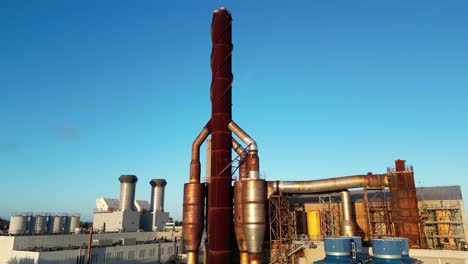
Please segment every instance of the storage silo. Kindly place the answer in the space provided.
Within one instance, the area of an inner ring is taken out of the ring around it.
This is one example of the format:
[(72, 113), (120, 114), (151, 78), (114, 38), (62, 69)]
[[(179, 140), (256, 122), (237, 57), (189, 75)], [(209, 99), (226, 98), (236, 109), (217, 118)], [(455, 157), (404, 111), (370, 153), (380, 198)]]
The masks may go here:
[(54, 216), (49, 216), (48, 227), (48, 231), (49, 235), (51, 233), (55, 234), (62, 233), (63, 231), (63, 217), (59, 215), (52, 215)]
[(34, 221), (32, 221), (34, 224), (32, 229), (32, 233), (37, 234), (44, 234), (46, 231), (46, 227), (47, 223), (46, 216), (42, 214), (38, 214), (34, 216)]
[(69, 217), (70, 221), (69, 227), (69, 231), (70, 233), (75, 232), (76, 229), (80, 227), (80, 216), (78, 215), (71, 215), (73, 216)]
[(9, 234), (18, 235), (27, 233), (28, 220), (28, 216), (26, 215), (18, 214), (17, 215), (13, 215), (10, 219)]

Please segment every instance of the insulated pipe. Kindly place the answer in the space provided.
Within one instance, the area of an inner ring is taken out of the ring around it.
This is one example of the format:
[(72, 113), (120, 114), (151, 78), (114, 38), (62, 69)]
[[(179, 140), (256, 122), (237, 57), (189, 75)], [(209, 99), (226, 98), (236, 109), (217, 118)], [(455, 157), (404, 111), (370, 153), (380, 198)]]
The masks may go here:
[(120, 191), (119, 210), (122, 211), (135, 211), (135, 207), (134, 206), (136, 182), (138, 181), (138, 178), (134, 175), (121, 175), (119, 178), (120, 184), (121, 182)]
[(239, 168), (239, 180), (243, 180), (248, 178), (248, 165), (246, 160), (245, 160), (248, 156), (248, 154), (240, 144), (238, 141), (233, 138), (232, 139), (232, 147), (241, 158), (241, 160)]
[(377, 187), (388, 186), (388, 179), (387, 174), (372, 174), (370, 173), (366, 175), (360, 175), (340, 177), (316, 180), (304, 181), (268, 181), (268, 197), (276, 193), (291, 194), (309, 194), (331, 192), (354, 188), (365, 187)]
[(340, 192), (341, 200), (342, 212), (341, 231), (341, 235), (350, 237), (354, 235), (355, 233), (355, 223), (352, 217), (351, 202), (350, 192), (347, 190), (345, 190)]
[(228, 126), (230, 130), (244, 142), (251, 151), (254, 150), (258, 150), (257, 147), (256, 141), (252, 138), (233, 121), (231, 121)]
[(250, 179), (258, 179), (259, 177), (259, 167), (258, 148), (256, 142), (244, 131), (233, 121), (229, 123), (229, 129), (237, 136), (248, 146), (249, 150), (247, 161), (248, 164), (249, 176)]
[(192, 151), (190, 167), (190, 182), (199, 183), (200, 181), (200, 147), (201, 145), (206, 139), (210, 133), (210, 122), (209, 120), (198, 136), (197, 136), (192, 145)]

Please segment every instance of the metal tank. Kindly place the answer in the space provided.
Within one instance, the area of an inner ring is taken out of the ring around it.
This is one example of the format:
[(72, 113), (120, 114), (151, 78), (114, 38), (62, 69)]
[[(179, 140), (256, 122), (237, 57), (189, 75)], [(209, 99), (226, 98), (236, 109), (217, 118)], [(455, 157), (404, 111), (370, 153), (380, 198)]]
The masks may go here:
[(27, 233), (28, 221), (28, 216), (26, 215), (12, 215), (10, 219), (9, 234), (16, 235), (20, 235), (25, 234)]
[(409, 254), (410, 249), (409, 246), (408, 238), (402, 237), (394, 237), (390, 238), (384, 238), (387, 240), (400, 240), (402, 244), (402, 254), (401, 252), (402, 257), (403, 258), (401, 258), (404, 263), (411, 264), (416, 264), (423, 263), (422, 261), (415, 258), (410, 257)]
[(372, 239), (372, 246), (373, 258), (372, 263), (376, 263), (399, 264), (406, 263), (402, 259), (402, 241), (398, 239), (390, 239), (387, 238), (383, 239)]
[(310, 211), (306, 213), (307, 215), (307, 223), (308, 233), (311, 240), (319, 240), (322, 238), (321, 237), (320, 216), (318, 211)]
[(63, 232), (63, 228), (64, 224), (63, 221), (63, 217), (59, 215), (48, 216), (48, 233), (51, 234), (58, 234)]
[(370, 255), (363, 252), (362, 239), (360, 236), (345, 236), (345, 238), (349, 238), (350, 239), (351, 249), (351, 258), (355, 261), (359, 263), (368, 263), (372, 261), (372, 257)]
[(75, 232), (76, 229), (80, 227), (80, 216), (78, 215), (72, 215), (71, 217), (69, 229), (70, 231), (70, 233)]
[(164, 200), (165, 194), (164, 196), (165, 190), (165, 186), (167, 185), (167, 181), (164, 179), (153, 179), (149, 182), (152, 187), (151, 192), (151, 210), (154, 212), (158, 211), (160, 212), (164, 212)]
[(72, 214), (74, 215), (64, 216), (64, 233), (75, 233), (75, 229), (80, 227), (80, 216), (77, 214)]
[(39, 214), (34, 216), (34, 227), (31, 231), (35, 234), (42, 234), (46, 233), (47, 223), (47, 216), (42, 214)]
[(242, 194), (242, 203), (244, 232), (247, 244), (249, 256), (249, 263), (260, 263), (264, 240), (265, 230), (266, 232), (265, 187), (265, 181), (261, 179), (250, 179), (243, 181)]
[(325, 255), (326, 255), (324, 259), (315, 262), (313, 263), (320, 264), (343, 263), (356, 263), (356, 260), (353, 260), (351, 253), (351, 242), (350, 238), (346, 237), (342, 237), (334, 238), (326, 237), (324, 239)]
[(135, 197), (136, 181), (137, 183), (138, 179), (137, 176), (133, 175), (122, 175), (118, 178), (121, 184), (120, 189), (120, 193), (119, 210), (122, 211), (135, 211), (134, 203)]

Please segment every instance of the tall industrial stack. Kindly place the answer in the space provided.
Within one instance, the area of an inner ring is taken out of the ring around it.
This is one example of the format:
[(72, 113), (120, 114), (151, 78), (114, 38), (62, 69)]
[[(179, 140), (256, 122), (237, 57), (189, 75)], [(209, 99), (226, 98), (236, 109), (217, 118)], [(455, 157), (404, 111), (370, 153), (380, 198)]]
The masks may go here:
[(123, 175), (119, 177), (120, 184), (121, 182), (120, 191), (119, 210), (122, 211), (135, 211), (134, 200), (135, 202), (135, 195), (136, 183), (139, 179), (134, 175)]
[(93, 227), (100, 232), (133, 232), (138, 230), (140, 226), (140, 214), (135, 207), (135, 197), (136, 183), (138, 180), (137, 176), (133, 175), (122, 175), (119, 177), (120, 187), (120, 194), (119, 207), (117, 211), (95, 211), (93, 219)]
[(151, 226), (151, 230), (155, 231), (159, 230), (163, 230), (164, 226), (169, 220), (169, 214), (166, 212), (164, 212), (164, 208), (165, 186), (167, 185), (167, 181), (164, 179), (153, 179), (149, 182), (152, 188), (151, 191), (151, 207), (152, 215)]
[(395, 160), (395, 171), (389, 172), (390, 182), (391, 203), (392, 211), (391, 215), (394, 226), (395, 236), (408, 238), (409, 242), (411, 248), (425, 248), (425, 240), (421, 231), (420, 221), (413, 171), (411, 170), (407, 170), (404, 160)]

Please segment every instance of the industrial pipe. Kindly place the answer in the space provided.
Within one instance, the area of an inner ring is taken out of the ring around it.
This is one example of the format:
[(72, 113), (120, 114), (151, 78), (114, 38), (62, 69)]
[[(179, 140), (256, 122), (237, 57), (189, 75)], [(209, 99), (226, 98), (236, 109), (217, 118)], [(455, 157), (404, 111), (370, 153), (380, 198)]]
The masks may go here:
[(228, 126), (230, 130), (244, 142), (247, 146), (249, 150), (247, 161), (248, 165), (247, 165), (249, 172), (249, 178), (252, 179), (258, 179), (259, 177), (259, 165), (258, 148), (256, 143), (254, 139), (251, 137), (244, 131), (233, 121), (231, 121)]
[(355, 232), (355, 223), (353, 217), (352, 219), (351, 201), (350, 192), (347, 190), (345, 190), (340, 192), (341, 200), (342, 212), (341, 231), (341, 235), (343, 236), (347, 236), (349, 237), (354, 236)]
[(291, 194), (308, 194), (332, 192), (347, 189), (363, 187), (377, 187), (388, 186), (388, 181), (387, 174), (372, 174), (370, 173), (366, 175), (360, 175), (340, 177), (306, 181), (268, 181), (268, 197), (276, 193)]
[(192, 145), (192, 151), (190, 167), (190, 182), (199, 183), (200, 181), (200, 147), (201, 145), (206, 139), (210, 133), (210, 119), (207, 123), (202, 130), (198, 136), (197, 136)]
[(232, 148), (234, 149), (241, 159), (240, 158), (239, 173), (239, 180), (243, 180), (248, 178), (248, 165), (246, 161), (248, 154), (239, 142), (233, 138), (232, 139)]
[(183, 213), (183, 236), (187, 249), (187, 264), (198, 264), (198, 253), (204, 226), (205, 191), (205, 187), (204, 184), (200, 183), (200, 146), (206, 139), (210, 133), (210, 120), (207, 123), (198, 136), (197, 136), (192, 145), (192, 153), (191, 157), (189, 183), (184, 184)]
[(228, 126), (231, 131), (237, 136), (246, 144), (250, 151), (254, 150), (258, 150), (257, 147), (256, 141), (252, 138), (233, 121), (231, 121)]

